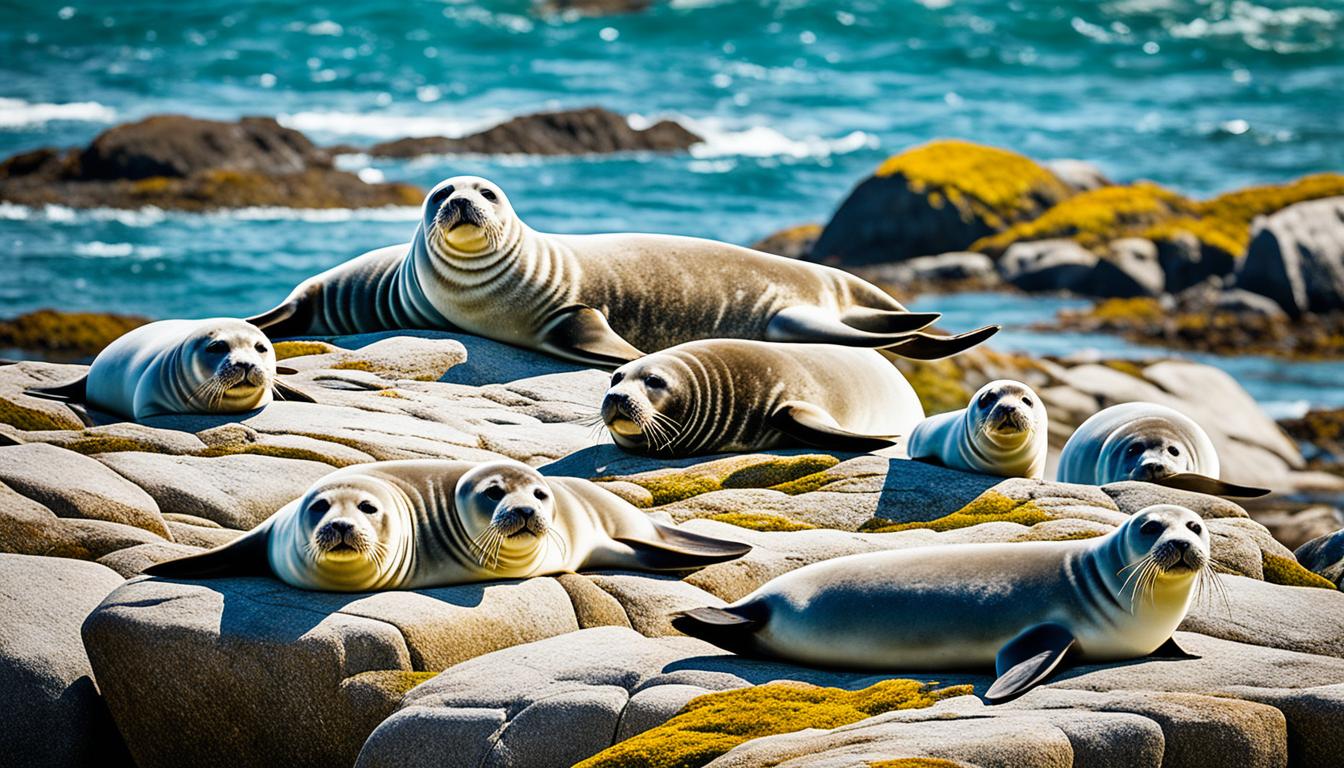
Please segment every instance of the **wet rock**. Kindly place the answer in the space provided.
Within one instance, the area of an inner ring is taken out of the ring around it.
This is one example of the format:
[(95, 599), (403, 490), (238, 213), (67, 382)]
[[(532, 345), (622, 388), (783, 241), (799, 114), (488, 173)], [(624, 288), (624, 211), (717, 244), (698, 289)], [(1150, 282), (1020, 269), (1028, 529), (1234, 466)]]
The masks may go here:
[(649, 151), (683, 151), (703, 139), (674, 121), (663, 120), (644, 128), (634, 128), (624, 116), (596, 107), (581, 109), (540, 113), (517, 117), (481, 132), (460, 138), (434, 137), (406, 138), (374, 145), (367, 152), (374, 156), (403, 158), (431, 154), (500, 154), (567, 155)]
[(1272, 299), (1291, 315), (1344, 310), (1344, 196), (1298, 203), (1256, 222), (1249, 250), (1236, 275), (1236, 286)]

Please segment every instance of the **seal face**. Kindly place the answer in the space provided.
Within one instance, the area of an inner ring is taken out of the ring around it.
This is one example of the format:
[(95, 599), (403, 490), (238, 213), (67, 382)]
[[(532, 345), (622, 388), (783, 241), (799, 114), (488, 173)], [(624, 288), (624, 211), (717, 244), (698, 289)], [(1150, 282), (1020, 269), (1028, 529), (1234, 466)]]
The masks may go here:
[(978, 391), (965, 409), (936, 415), (925, 420), (916, 427), (909, 440), (908, 449), (911, 458), (933, 461), (956, 469), (1008, 477), (1043, 478), (1048, 447), (1048, 417), (1041, 399), (1028, 385), (1012, 380), (996, 380), (987, 384)]
[(588, 568), (617, 568), (647, 570), (688, 570), (739, 557), (751, 547), (663, 525), (618, 497), (583, 479), (543, 477), (531, 468), (514, 461), (470, 462), (422, 460), (379, 462), (348, 467), (329, 474), (252, 531), (229, 544), (204, 553), (158, 564), (144, 571), (148, 575), (183, 578), (270, 574), (297, 588), (346, 592), (431, 587), (571, 572)]
[(99, 353), (83, 379), (59, 387), (29, 390), (31, 395), (77, 403), (85, 403), (101, 411), (136, 420), (158, 415), (198, 413), (240, 413), (266, 406), (274, 398), (312, 400), (278, 380), (273, 347), (267, 337), (256, 327), (239, 319), (213, 318), (202, 320), (170, 320), (154, 322), (129, 331)]
[(717, 452), (762, 450), (795, 444), (842, 450), (866, 451), (890, 446), (924, 415), (917, 396), (899, 371), (876, 351), (827, 345), (777, 343), (742, 340), (706, 340), (684, 344), (639, 359), (617, 369), (601, 405), (601, 416), (617, 445), (630, 452), (673, 457)]
[(943, 670), (995, 666), (999, 677), (985, 695), (993, 702), (1014, 698), (1045, 679), (1068, 658), (1099, 663), (1154, 654), (1182, 654), (1169, 638), (1186, 614), (1199, 584), (1218, 586), (1210, 568), (1208, 532), (1195, 512), (1171, 504), (1143, 509), (1105, 537), (1076, 541), (932, 546), (853, 555), (811, 564), (773, 579), (727, 608), (702, 608), (678, 614), (672, 623), (681, 631), (737, 653), (774, 657), (809, 664), (850, 668)]
[(534, 231), (519, 218), (502, 188), (486, 179), (461, 175), (441, 182), (427, 195), (417, 231), (409, 243), (370, 252), (300, 284), (282, 304), (250, 320), (275, 335), (344, 334), (403, 328), (462, 330), (590, 365), (613, 368), (642, 356), (641, 348), (655, 350), (702, 338), (733, 338), (885, 348), (903, 356), (922, 359), (945, 357), (980, 343), (998, 330), (995, 325), (954, 337), (922, 333), (939, 315), (910, 312), (881, 289), (840, 270), (704, 239), (644, 234), (559, 235)]
[(1234, 496), (1257, 496), (1269, 493), (1267, 489), (1238, 485), (1219, 479), (1220, 465), (1216, 450), (1207, 433), (1190, 418), (1171, 408), (1154, 403), (1132, 402), (1106, 408), (1086, 420), (1067, 441), (1061, 453), (1057, 475), (1058, 481), (1099, 485), (1129, 480), (1150, 482), (1203, 493)]

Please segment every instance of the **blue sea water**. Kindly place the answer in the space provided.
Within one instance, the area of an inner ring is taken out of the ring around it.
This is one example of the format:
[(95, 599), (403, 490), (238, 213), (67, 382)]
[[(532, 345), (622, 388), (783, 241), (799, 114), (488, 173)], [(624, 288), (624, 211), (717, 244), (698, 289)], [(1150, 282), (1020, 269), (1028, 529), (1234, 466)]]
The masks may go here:
[[(344, 162), (367, 177), (430, 184), (447, 175), (477, 173), (501, 182), (522, 215), (536, 228), (566, 232), (633, 230), (681, 233), (746, 243), (786, 225), (825, 220), (849, 189), (888, 154), (935, 137), (959, 137), (1011, 148), (1037, 158), (1082, 158), (1096, 163), (1116, 179), (1149, 178), (1196, 196), (1344, 167), (1344, 4), (1336, 0), (1134, 0), (1039, 3), (1026, 0), (843, 2), (662, 0), (646, 13), (602, 18), (539, 14), (528, 0), (494, 2), (157, 0), (48, 2), (0, 1), (0, 156), (40, 146), (82, 144), (112, 124), (164, 111), (219, 118), (269, 114), (323, 142), (362, 144), (407, 135), (458, 135), (534, 110), (597, 105), (632, 115), (635, 122), (672, 117), (707, 138), (689, 154), (566, 158), (466, 157), (377, 162), (350, 156)], [(307, 212), (261, 209), (206, 215), (137, 211), (30, 210), (0, 203), (0, 315), (46, 306), (176, 316), (247, 314), (272, 305), (302, 278), (373, 247), (406, 240), (414, 227), (414, 210)], [(1276, 400), (1324, 402), (1318, 380), (1276, 364), (1300, 391), (1276, 388)], [(978, 297), (961, 314), (968, 326), (997, 318), (994, 298)], [(1054, 343), (1023, 331), (995, 342), (1037, 347)], [(1017, 310), (1048, 316), (1050, 302), (1033, 302)], [(1095, 337), (1068, 342), (1111, 346), (1115, 341)]]

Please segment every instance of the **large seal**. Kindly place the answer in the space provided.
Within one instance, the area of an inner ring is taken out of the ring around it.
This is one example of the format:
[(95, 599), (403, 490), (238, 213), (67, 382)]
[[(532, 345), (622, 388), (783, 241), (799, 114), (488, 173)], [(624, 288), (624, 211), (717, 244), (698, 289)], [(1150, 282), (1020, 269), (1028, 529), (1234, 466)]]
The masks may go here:
[(729, 451), (752, 451), (796, 445), (842, 450), (864, 451), (887, 447), (924, 417), (918, 397), (900, 372), (876, 350), (812, 344), (787, 344), (731, 339), (689, 342), (639, 359), (616, 369), (600, 412), (617, 445), (629, 451), (670, 457)]
[(85, 405), (121, 417), (138, 420), (157, 415), (200, 413), (240, 413), (263, 407), (276, 399), (312, 401), (308, 396), (278, 380), (273, 345), (258, 328), (242, 320), (224, 318), (196, 320), (167, 320), (150, 323), (131, 330), (111, 343), (96, 356), (85, 377), (65, 385), (28, 390), (30, 395)]
[(736, 558), (750, 550), (750, 546), (704, 536), (658, 523), (627, 502), (584, 479), (545, 478), (527, 465), (505, 460), (482, 463), (436, 460), (405, 460), (351, 466), (322, 477), (307, 492), (240, 539), (215, 550), (151, 566), (145, 574), (185, 578), (270, 573), (294, 587), (324, 591), (365, 591), (432, 587), (605, 568), (652, 570), (686, 570)]
[(777, 577), (727, 608), (700, 608), (676, 615), (675, 628), (738, 654), (776, 657), (803, 664), (886, 670), (934, 670), (995, 668), (999, 677), (985, 695), (993, 702), (1013, 698), (1042, 681), (1064, 661), (1109, 662), (1154, 654), (1181, 655), (1170, 636), (1184, 618), (1199, 583), (1217, 584), (1210, 567), (1208, 533), (1198, 515), (1182, 506), (1159, 505), (1145, 508), (1105, 537), (1070, 541), (930, 546), (852, 555), (814, 563)]
[(653, 351), (704, 338), (737, 338), (889, 348), (894, 354), (923, 359), (946, 357), (978, 344), (997, 331), (997, 325), (950, 337), (919, 333), (939, 315), (910, 312), (879, 288), (843, 271), (705, 239), (649, 234), (558, 235), (534, 231), (517, 216), (501, 188), (484, 178), (463, 175), (439, 183), (425, 199), (422, 219), (411, 242), (372, 251), (301, 283), (281, 305), (250, 320), (274, 336), (347, 334), (400, 328), (457, 329), (586, 364), (613, 368)]
[(933, 461), (958, 470), (1008, 477), (1043, 479), (1048, 445), (1048, 427), (1047, 414), (1040, 399), (1028, 385), (1013, 380), (996, 380), (987, 384), (978, 391), (966, 408), (929, 417), (915, 427), (908, 441), (909, 458)]
[(1070, 437), (1061, 452), (1056, 478), (1062, 482), (1097, 485), (1128, 480), (1144, 481), (1181, 489), (1217, 495), (1240, 497), (1262, 496), (1270, 490), (1234, 484), (1219, 479), (1220, 465), (1216, 451), (1207, 433), (1191, 419), (1169, 407), (1147, 402), (1131, 402), (1106, 408), (1086, 420)]

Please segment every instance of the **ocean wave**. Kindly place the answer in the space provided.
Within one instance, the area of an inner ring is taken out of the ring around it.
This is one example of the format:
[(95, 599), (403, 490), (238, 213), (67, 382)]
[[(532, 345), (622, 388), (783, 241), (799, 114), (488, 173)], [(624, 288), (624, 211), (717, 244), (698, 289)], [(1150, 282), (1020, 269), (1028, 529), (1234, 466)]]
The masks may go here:
[(737, 156), (760, 158), (778, 157), (799, 159), (828, 157), (879, 146), (877, 138), (863, 131), (852, 131), (837, 138), (810, 136), (799, 139), (792, 138), (766, 125), (757, 125), (745, 128), (735, 128), (726, 126), (716, 118), (693, 118), (678, 116), (677, 121), (693, 132), (703, 137), (704, 141), (689, 148), (693, 158), (702, 159)]
[(379, 140), (388, 140), (409, 137), (444, 136), (455, 138), (486, 129), (506, 120), (511, 116), (506, 113), (492, 113), (476, 119), (466, 120), (440, 116), (412, 116), (388, 113), (370, 114), (307, 111), (290, 114), (283, 113), (277, 116), (279, 124), (304, 132), (314, 132), (343, 136), (361, 137)]
[(1335, 31), (1341, 15), (1326, 8), (1307, 6), (1271, 8), (1242, 0), (1234, 0), (1215, 19), (1196, 18), (1188, 22), (1167, 24), (1167, 31), (1172, 37), (1182, 39), (1236, 38), (1255, 49), (1283, 54), (1321, 51), (1328, 50), (1337, 45)]
[[(420, 208), (412, 206), (391, 206), (353, 209), (347, 208), (316, 209), (274, 207), (249, 207), (234, 209), (222, 209), (200, 213), (181, 211), (168, 211), (155, 207), (132, 209), (100, 208), (78, 209), (66, 206), (49, 204), (39, 208), (0, 202), (0, 220), (15, 221), (40, 221), (59, 224), (78, 224), (88, 222), (114, 222), (130, 227), (147, 227), (156, 225), (169, 218), (196, 219), (215, 219), (233, 221), (294, 221), (319, 223), (353, 221), (416, 221), (420, 215)], [(96, 252), (102, 245), (115, 249), (122, 244), (85, 244)], [(117, 255), (103, 248), (103, 252), (82, 254), (100, 256)]]
[(134, 257), (144, 259), (153, 259), (162, 256), (163, 248), (153, 246), (137, 245), (129, 243), (110, 243), (99, 241), (91, 241), (74, 245), (74, 251), (76, 255), (96, 258), (117, 258)]
[(61, 121), (111, 123), (117, 118), (116, 110), (97, 102), (51, 103), (32, 103), (20, 99), (0, 98), (0, 128), (20, 128)]

